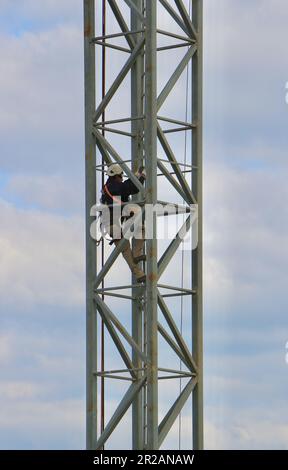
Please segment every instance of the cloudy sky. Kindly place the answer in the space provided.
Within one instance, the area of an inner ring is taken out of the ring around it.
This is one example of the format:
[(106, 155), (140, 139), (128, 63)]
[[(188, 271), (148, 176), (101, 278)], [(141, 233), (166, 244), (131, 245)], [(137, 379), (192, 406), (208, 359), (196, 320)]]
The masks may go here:
[[(85, 447), (85, 320), (84, 297), (84, 170), (82, 0), (0, 0), (0, 313), (0, 401), (0, 448), (5, 449), (77, 449)], [(286, 204), (288, 193), (287, 135), (288, 109), (285, 98), (288, 77), (287, 38), (288, 6), (286, 0), (205, 0), (204, 118), (205, 273), (204, 311), (205, 315), (205, 443), (207, 448), (226, 449), (288, 449), (288, 413), (286, 403), (288, 388), (288, 366), (285, 361), (288, 326), (287, 317), (288, 253), (287, 246), (288, 212)], [(176, 424), (166, 446), (178, 448), (178, 428)], [(110, 402), (112, 410), (121, 392), (120, 386), (111, 393)], [(114, 447), (126, 447), (119, 430), (114, 438)], [(189, 415), (184, 415), (182, 426), (190, 430)], [(184, 438), (183, 448), (190, 447)]]

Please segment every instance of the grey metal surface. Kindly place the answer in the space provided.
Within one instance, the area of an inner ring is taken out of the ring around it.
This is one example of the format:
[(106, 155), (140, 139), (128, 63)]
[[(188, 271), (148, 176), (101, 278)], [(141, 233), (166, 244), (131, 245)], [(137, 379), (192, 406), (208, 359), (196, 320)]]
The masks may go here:
[(188, 31), (185, 24), (181, 18), (167, 0), (159, 0), (160, 2), (167, 11), (182, 30), (187, 34), (188, 34)]
[(193, 377), (182, 391), (175, 402), (170, 409), (162, 421), (159, 426), (159, 444), (161, 445), (167, 434), (171, 428), (189, 397), (193, 389), (197, 383), (197, 379)]
[(111, 321), (116, 327), (120, 333), (130, 345), (138, 356), (140, 356), (145, 363), (148, 363), (149, 360), (142, 351), (141, 349), (131, 336), (127, 331), (126, 329), (112, 312), (106, 304), (104, 303), (99, 295), (95, 295), (95, 300), (105, 318)]
[(115, 17), (119, 25), (122, 32), (125, 33), (129, 33), (125, 35), (125, 38), (127, 42), (131, 49), (133, 49), (135, 45), (135, 41), (133, 35), (130, 35), (130, 30), (127, 25), (123, 16), (117, 4), (116, 0), (108, 0), (108, 2)]
[(85, 176), (86, 181), (85, 185), (86, 199), (86, 341), (87, 345), (86, 362), (86, 408), (87, 412), (86, 429), (86, 444), (88, 449), (94, 448), (97, 440), (97, 381), (93, 373), (97, 366), (97, 322), (94, 301), (93, 286), (96, 275), (96, 247), (94, 242), (90, 236), (90, 209), (96, 202), (96, 180), (94, 166), (95, 168), (95, 144), (91, 129), (92, 120), (95, 109), (95, 63), (94, 48), (91, 44), (91, 39), (94, 35), (94, 13), (95, 11), (94, 0), (84, 0), (84, 30), (85, 80)]
[(137, 383), (132, 383), (125, 395), (121, 401), (117, 409), (113, 415), (111, 419), (105, 428), (97, 443), (95, 447), (97, 449), (101, 449), (115, 428), (123, 417), (125, 413), (128, 409), (133, 401), (134, 398), (144, 384), (146, 379), (145, 375), (141, 381), (135, 382)]
[[(153, 238), (146, 241), (147, 259), (146, 284), (147, 326), (147, 351), (149, 363), (147, 366), (147, 449), (158, 449), (158, 394), (157, 373), (158, 361), (157, 320), (157, 282), (158, 278), (157, 255), (157, 217), (154, 213), (153, 224)], [(147, 175), (146, 186), (146, 203), (154, 205), (157, 203), (157, 109), (156, 105), (157, 101), (157, 56), (156, 52), (157, 42), (156, 34), (157, 20), (156, 16), (157, 10), (156, 5), (157, 1), (148, 1), (146, 4), (146, 32), (145, 77), (145, 162)]]
[(193, 358), (184, 339), (175, 322), (167, 305), (164, 300), (159, 291), (158, 292), (158, 300), (159, 306), (168, 324), (179, 347), (183, 354), (186, 359), (186, 363), (188, 363), (190, 368), (192, 372), (197, 372), (197, 367)]
[(198, 43), (197, 54), (193, 57), (192, 64), (192, 80), (193, 84), (192, 93), (192, 119), (197, 121), (198, 125), (193, 131), (192, 144), (192, 163), (198, 168), (192, 175), (192, 184), (198, 204), (198, 244), (196, 249), (192, 253), (192, 258), (193, 288), (195, 288), (197, 293), (192, 298), (192, 317), (193, 321), (192, 326), (192, 339), (193, 355), (198, 366), (198, 378), (193, 395), (193, 448), (202, 450), (204, 445), (203, 426), (203, 324), (203, 241), (202, 228), (203, 213), (202, 194), (203, 190), (202, 183), (202, 124), (203, 118), (202, 114), (203, 72), (203, 2), (200, 0), (192, 3), (192, 18), (198, 33)]
[(175, 0), (175, 3), (180, 13), (184, 23), (186, 27), (190, 37), (197, 39), (197, 34), (194, 26), (190, 18), (189, 13), (186, 9), (184, 4), (182, 0)]
[[(101, 449), (108, 440), (126, 412), (132, 406), (132, 448), (154, 450), (161, 446), (188, 398), (193, 395), (193, 449), (203, 449), (203, 366), (202, 267), (202, 0), (192, 0), (193, 8), (192, 19), (183, 0), (106, 0), (121, 32), (104, 36), (95, 37), (95, 12), (102, 2), (84, 0), (85, 96), (86, 207), (86, 229), (87, 379), (87, 449)], [(188, 205), (198, 203), (198, 247), (191, 252), (191, 286), (185, 287), (160, 284), (159, 279), (167, 268), (172, 264), (182, 242), (179, 231), (158, 260), (157, 218), (154, 214), (153, 238), (146, 241), (146, 284), (139, 285), (132, 275), (131, 284), (111, 286), (109, 279), (111, 269), (119, 255), (125, 240), (121, 241), (109, 256), (100, 272), (96, 273), (96, 243), (90, 238), (91, 208), (96, 202), (96, 170), (100, 168), (95, 161), (96, 147), (106, 163), (118, 162), (140, 191), (133, 199), (143, 207), (143, 217), (145, 213), (143, 204), (158, 204), (157, 166), (162, 176), (184, 201), (181, 206), (178, 199), (175, 205), (186, 219), (182, 228), (185, 233), (191, 229), (192, 218)], [(114, 379), (133, 382), (103, 432), (98, 437), (97, 396), (97, 378)], [(96, 110), (95, 87), (97, 80), (95, 69), (95, 48), (108, 47), (130, 54), (127, 60), (110, 84), (110, 88)], [(157, 112), (164, 103), (187, 67), (192, 67), (191, 80), (192, 91), (191, 120), (180, 120), (170, 116), (157, 116)], [(97, 314), (103, 319), (106, 330), (115, 345), (119, 360), (117, 369), (101, 373), (97, 368)], [(158, 419), (158, 380), (189, 380), (159, 426)], [(171, 306), (164, 299), (178, 296), (190, 296), (192, 312), (192, 347), (184, 340), (175, 316), (173, 298)], [(187, 51), (167, 80), (162, 92), (157, 96), (157, 58), (165, 49), (167, 54), (176, 54), (173, 48), (187, 46)], [(119, 88), (125, 77), (131, 76), (131, 116), (126, 117), (128, 113), (100, 121), (101, 116), (111, 102), (117, 99)], [(191, 134), (191, 162), (179, 163), (167, 136), (173, 132)], [(158, 364), (158, 339), (160, 334), (166, 345), (183, 362), (184, 370), (168, 369)], [(182, 34), (157, 29), (157, 9), (161, 4), (174, 22), (183, 30)], [(131, 306), (131, 331), (118, 315), (108, 304), (112, 297)], [(124, 157), (109, 140), (113, 133), (131, 141), (131, 161)], [(147, 174), (145, 190), (135, 176), (135, 172), (144, 161)], [(157, 34), (172, 38), (177, 43), (157, 48)], [(124, 38), (130, 49), (123, 48), (121, 44), (104, 43), (109, 38), (116, 40)], [(132, 128), (106, 127), (110, 124), (130, 123)], [(166, 159), (157, 158), (157, 144), (163, 149)], [(165, 320), (165, 328), (158, 320), (158, 312), (162, 312)], [(101, 133), (102, 129), (109, 130), (109, 136), (103, 137)], [(160, 122), (169, 124), (170, 128), (162, 129)], [(98, 288), (105, 278), (106, 289)], [(187, 183), (190, 172), (192, 184)], [(130, 292), (119, 293), (122, 288)], [(101, 294), (107, 295), (103, 301)], [(166, 288), (170, 293), (163, 293)]]
[[(131, 69), (131, 131), (135, 136), (131, 141), (131, 147), (132, 171), (136, 172), (143, 163), (144, 153), (143, 141), (144, 127), (144, 56), (140, 54), (137, 58)], [(137, 450), (144, 449), (144, 392), (142, 388), (133, 400), (132, 407), (132, 449)], [(132, 331), (132, 335), (139, 347), (143, 348), (143, 311), (142, 304), (139, 300), (141, 293), (141, 287), (133, 285), (132, 290), (132, 323), (131, 327)], [(132, 351), (132, 359), (135, 369), (138, 369), (136, 373), (138, 382), (142, 380), (144, 371), (142, 367), (144, 364), (141, 358), (136, 352)], [(131, 31), (138, 31), (143, 30), (143, 23), (141, 17), (136, 13), (134, 9), (131, 9)], [(142, 14), (144, 4), (143, 0), (134, 0), (133, 2), (138, 11)], [(140, 41), (143, 35), (139, 33), (133, 36), (136, 42)], [(135, 195), (132, 201), (139, 201), (139, 195)], [(142, 116), (142, 120), (137, 119), (139, 115)], [(135, 239), (132, 244), (135, 245)]]
[(161, 108), (170, 93), (180, 77), (188, 63), (189, 62), (196, 51), (196, 46), (190, 46), (190, 47), (181, 61), (178, 65), (174, 72), (169, 79), (160, 94), (157, 100), (157, 112)]
[(101, 102), (95, 112), (94, 118), (95, 123), (99, 118), (117, 91), (117, 90), (123, 81), (130, 70), (136, 59), (138, 55), (141, 51), (144, 45), (144, 38), (136, 45), (132, 52), (130, 56), (122, 68), (120, 72), (108, 91), (107, 92), (104, 99)]
[(157, 128), (158, 137), (163, 149), (165, 152), (170, 163), (174, 164), (173, 168), (176, 174), (176, 176), (185, 194), (185, 199), (188, 204), (196, 204), (196, 199), (193, 193), (191, 188), (189, 188), (188, 184), (182, 172), (177, 164), (177, 160), (159, 124)]

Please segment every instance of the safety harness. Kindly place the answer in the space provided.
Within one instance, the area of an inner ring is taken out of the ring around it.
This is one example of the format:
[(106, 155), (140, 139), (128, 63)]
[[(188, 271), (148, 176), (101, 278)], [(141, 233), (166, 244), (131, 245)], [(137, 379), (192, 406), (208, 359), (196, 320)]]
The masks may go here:
[(122, 201), (120, 200), (115, 196), (111, 194), (108, 188), (107, 184), (105, 184), (103, 188), (103, 190), (112, 200), (118, 204), (123, 205)]

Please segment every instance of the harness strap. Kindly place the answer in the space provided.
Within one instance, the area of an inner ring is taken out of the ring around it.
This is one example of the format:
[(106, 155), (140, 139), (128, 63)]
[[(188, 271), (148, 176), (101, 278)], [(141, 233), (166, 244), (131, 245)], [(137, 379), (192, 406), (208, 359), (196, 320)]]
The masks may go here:
[(109, 197), (118, 204), (122, 205), (123, 204), (121, 200), (120, 200), (115, 196), (111, 194), (106, 184), (104, 186), (104, 192), (106, 192), (106, 195), (107, 193)]

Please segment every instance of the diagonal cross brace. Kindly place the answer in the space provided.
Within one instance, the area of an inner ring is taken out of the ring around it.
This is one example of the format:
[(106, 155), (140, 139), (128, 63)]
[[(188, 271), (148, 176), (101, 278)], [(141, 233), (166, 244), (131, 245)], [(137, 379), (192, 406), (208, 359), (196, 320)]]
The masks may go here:
[(197, 372), (197, 367), (193, 358), (174, 320), (168, 307), (160, 293), (158, 289), (158, 304), (172, 332), (175, 339), (178, 344), (181, 351), (189, 364), (189, 369), (193, 372)]
[[(98, 148), (107, 166), (113, 163), (113, 162), (108, 152), (104, 146), (103, 145), (102, 141), (101, 141), (95, 137), (94, 133), (93, 133), (95, 140), (96, 145)], [(102, 171), (104, 170), (102, 167)]]
[(145, 40), (143, 37), (135, 47), (132, 52), (130, 56), (124, 65), (122, 69), (116, 78), (108, 91), (96, 110), (93, 119), (94, 122), (96, 122), (102, 114), (109, 103), (117, 91), (119, 87), (130, 70), (137, 58), (140, 53), (141, 52), (145, 42)]
[(174, 87), (184, 70), (188, 63), (190, 61), (197, 49), (197, 46), (193, 45), (188, 50), (166, 84), (157, 99), (157, 112), (161, 108), (165, 101), (168, 96)]
[(173, 163), (173, 167), (174, 171), (182, 189), (186, 196), (185, 199), (188, 204), (195, 204), (197, 203), (196, 199), (185, 178), (181, 170), (177, 164), (178, 163), (170, 146), (158, 122), (157, 131), (157, 135), (162, 147), (165, 152), (170, 163)]
[(116, 331), (111, 321), (105, 314), (100, 304), (98, 304), (98, 310), (114, 343), (117, 349), (132, 377), (132, 378), (136, 379), (136, 374), (134, 370), (133, 369), (134, 367), (132, 362), (127, 352)]
[(105, 443), (117, 426), (132, 403), (135, 397), (140, 391), (146, 381), (146, 375), (141, 380), (134, 383), (130, 386), (117, 408), (109, 422), (106, 426), (103, 432), (99, 438), (96, 444), (96, 450), (101, 449)]
[(117, 163), (119, 163), (123, 169), (123, 170), (132, 181), (139, 191), (140, 194), (143, 198), (144, 192), (144, 188), (143, 186), (135, 175), (126, 164), (122, 159), (117, 152), (107, 140), (102, 136), (101, 132), (94, 127), (93, 130), (96, 140), (96, 142), (99, 141), (102, 147), (108, 151)]
[(160, 259), (158, 263), (158, 279), (160, 278), (172, 258), (188, 232), (190, 230), (192, 221), (192, 217), (190, 214), (189, 216), (185, 221), (173, 240), (167, 248)]
[(189, 32), (185, 24), (182, 20), (181, 18), (167, 0), (160, 0), (160, 2), (162, 5), (174, 20), (183, 31), (189, 36)]
[(194, 388), (197, 382), (197, 378), (192, 378), (188, 383), (181, 393), (168, 412), (162, 421), (159, 426), (159, 448), (164, 440), (174, 423)]
[(180, 185), (174, 178), (169, 171), (165, 166), (164, 163), (159, 160), (157, 161), (157, 165), (159, 169), (167, 179), (174, 188), (187, 203), (188, 204), (190, 204), (190, 198), (188, 198)]
[(167, 332), (166, 330), (160, 322), (157, 323), (157, 328), (159, 332), (161, 335), (171, 348), (177, 355), (181, 361), (182, 362), (185, 364), (188, 369), (190, 369), (190, 365), (186, 360), (182, 352), (176, 343), (173, 339)]
[(197, 33), (193, 24), (182, 0), (174, 0), (177, 7), (180, 13), (184, 23), (187, 29), (189, 35), (192, 39), (196, 39), (197, 41)]
[(147, 364), (148, 363), (148, 359), (147, 357), (142, 351), (138, 345), (135, 341), (127, 331), (126, 329), (116, 317), (109, 308), (102, 300), (99, 295), (95, 294), (95, 300), (97, 304), (101, 309), (103, 315), (113, 323), (120, 333), (126, 340), (132, 348), (137, 355)]
[[(108, 2), (113, 13), (119, 25), (122, 32), (125, 33), (129, 33), (130, 31), (125, 21), (124, 17), (123, 17), (119, 8), (115, 0), (108, 0)], [(135, 41), (133, 37), (133, 35), (127, 34), (125, 34), (125, 38), (130, 48), (133, 49), (135, 46)]]
[(125, 243), (127, 242), (125, 238), (123, 237), (119, 243), (114, 249), (107, 260), (105, 264), (98, 275), (97, 276), (94, 286), (94, 289), (97, 289), (100, 284), (114, 263), (118, 257), (123, 248)]

